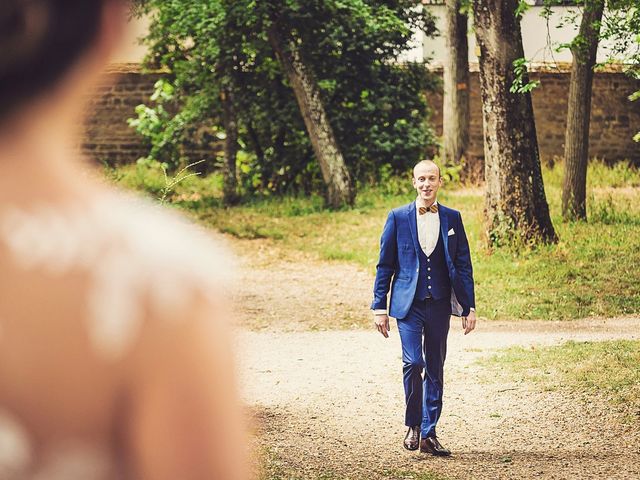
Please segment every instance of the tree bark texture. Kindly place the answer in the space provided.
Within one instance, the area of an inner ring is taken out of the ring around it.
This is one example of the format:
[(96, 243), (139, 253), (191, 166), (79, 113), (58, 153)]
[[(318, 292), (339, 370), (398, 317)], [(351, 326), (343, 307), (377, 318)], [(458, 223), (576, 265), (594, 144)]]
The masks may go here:
[(224, 144), (223, 194), (223, 199), (224, 203), (230, 205), (235, 204), (239, 201), (238, 188), (238, 184), (236, 170), (236, 162), (238, 150), (238, 127), (233, 94), (230, 89), (226, 89), (221, 92), (221, 99), (223, 107), (223, 119), (225, 132), (226, 136)]
[(347, 205), (354, 205), (355, 193), (347, 167), (328, 119), (316, 80), (311, 70), (305, 63), (295, 42), (286, 36), (281, 34), (275, 23), (269, 30), (269, 40), (292, 87), (311, 141), (315, 155), (320, 165), (324, 181), (327, 186), (327, 202), (330, 207), (337, 208)]
[(571, 48), (573, 56), (568, 104), (567, 123), (565, 133), (564, 165), (565, 167), (562, 196), (562, 209), (563, 217), (568, 220), (586, 219), (586, 183), (589, 149), (589, 131), (591, 107), (593, 69), (596, 59), (601, 21), (605, 4), (604, 0), (587, 0), (583, 8), (583, 14), (577, 39)]
[[(511, 93), (510, 88), (515, 77), (513, 61), (524, 57), (519, 18), (514, 15), (519, 0), (475, 0), (474, 13), (476, 35), (481, 54), (479, 65), (483, 113), (486, 193), (485, 203), (488, 239), (491, 245), (516, 244), (534, 245), (540, 242), (548, 243), (558, 241), (551, 221), (543, 184), (532, 103), (530, 93)], [(529, 82), (525, 75), (524, 81)]]
[(469, 133), (469, 74), (467, 28), (467, 15), (460, 13), (461, 4), (460, 0), (446, 0), (445, 33), (445, 43), (448, 54), (444, 65), (443, 130), (443, 161), (448, 164), (460, 164), (468, 145)]

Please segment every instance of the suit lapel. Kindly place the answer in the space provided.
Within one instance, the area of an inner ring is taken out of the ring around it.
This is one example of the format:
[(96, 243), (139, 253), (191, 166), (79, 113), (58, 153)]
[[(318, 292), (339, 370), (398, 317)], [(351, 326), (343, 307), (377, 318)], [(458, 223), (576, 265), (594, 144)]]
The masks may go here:
[(407, 211), (407, 218), (414, 246), (416, 253), (420, 250), (419, 239), (418, 241), (417, 230), (416, 207), (415, 201), (408, 206)]
[(442, 236), (443, 244), (445, 252), (446, 258), (449, 259), (448, 242), (448, 216), (446, 210), (446, 208), (439, 204), (438, 213), (440, 221), (440, 232)]

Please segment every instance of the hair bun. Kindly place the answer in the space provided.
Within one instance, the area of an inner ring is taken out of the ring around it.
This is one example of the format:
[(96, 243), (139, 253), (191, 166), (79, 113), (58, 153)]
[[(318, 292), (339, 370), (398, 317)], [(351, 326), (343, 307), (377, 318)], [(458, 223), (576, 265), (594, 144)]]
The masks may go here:
[(1, 0), (0, 5), (0, 74), (20, 63), (28, 62), (32, 55), (39, 47), (46, 33), (49, 20), (49, 5), (43, 0)]
[(100, 30), (100, 21), (104, 4), (107, 0), (0, 0), (0, 121), (55, 85), (81, 56), (94, 42)]

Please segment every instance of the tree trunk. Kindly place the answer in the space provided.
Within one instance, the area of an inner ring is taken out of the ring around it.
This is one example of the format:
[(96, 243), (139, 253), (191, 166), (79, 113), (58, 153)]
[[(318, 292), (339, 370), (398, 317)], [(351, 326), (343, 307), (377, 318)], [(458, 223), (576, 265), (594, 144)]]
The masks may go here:
[(238, 149), (238, 127), (233, 94), (230, 89), (226, 89), (221, 92), (221, 100), (223, 107), (223, 119), (226, 136), (224, 144), (223, 192), (223, 200), (225, 204), (230, 205), (236, 204), (239, 200), (238, 189), (238, 184), (236, 172), (236, 161)]
[(469, 127), (469, 74), (467, 28), (467, 15), (460, 13), (461, 4), (460, 0), (446, 0), (445, 39), (446, 48), (448, 53), (444, 66), (443, 131), (443, 147), (442, 158), (445, 163), (455, 165), (460, 164), (468, 145)]
[(269, 30), (269, 40), (280, 61), (281, 65), (291, 84), (310, 138), (315, 155), (320, 165), (324, 181), (328, 188), (327, 197), (328, 205), (333, 208), (338, 208), (345, 205), (353, 205), (355, 193), (345, 162), (326, 114), (317, 83), (310, 69), (305, 63), (295, 42), (290, 40), (284, 41), (286, 37), (279, 32), (275, 23)]
[(600, 25), (605, 4), (604, 0), (587, 0), (584, 6), (578, 37), (579, 42), (574, 40), (571, 50), (573, 55), (571, 78), (569, 93), (567, 120), (565, 135), (564, 163), (565, 167), (562, 197), (562, 209), (563, 217), (567, 220), (586, 220), (586, 183), (588, 158), (593, 69), (595, 63), (599, 37)]
[[(477, 41), (480, 48), (480, 77), (483, 111), (486, 195), (486, 209), (487, 231), (490, 244), (497, 246), (504, 244), (531, 245), (555, 242), (557, 238), (550, 217), (543, 184), (532, 104), (530, 93), (511, 93), (510, 88), (515, 77), (513, 61), (524, 57), (519, 18), (514, 15), (519, 0), (475, 0), (474, 5), (474, 16)], [(526, 73), (524, 81), (529, 82)]]

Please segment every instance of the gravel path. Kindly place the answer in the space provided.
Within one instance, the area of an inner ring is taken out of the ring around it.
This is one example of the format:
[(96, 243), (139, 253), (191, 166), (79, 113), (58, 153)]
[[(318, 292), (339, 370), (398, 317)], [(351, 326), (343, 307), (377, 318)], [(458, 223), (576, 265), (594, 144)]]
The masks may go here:
[(244, 259), (241, 274), (242, 285), (256, 286), (240, 296), (243, 329), (238, 337), (243, 397), (254, 413), (260, 449), (265, 454), (266, 478), (295, 479), (522, 479), (533, 478), (556, 479), (640, 479), (640, 425), (622, 421), (622, 416), (606, 400), (563, 390), (542, 391), (540, 386), (493, 376), (477, 360), (511, 345), (531, 346), (557, 344), (569, 340), (639, 339), (640, 318), (552, 322), (480, 322), (478, 330), (465, 338), (455, 317), (452, 321), (445, 375), (444, 411), (438, 427), (441, 441), (453, 451), (452, 458), (440, 459), (403, 450), (403, 402), (400, 345), (396, 327), (387, 340), (372, 329), (323, 330), (329, 315), (349, 316), (342, 328), (370, 323), (366, 308), (372, 277), (350, 265), (278, 257), (278, 253), (261, 252), (254, 242), (250, 262), (246, 254), (247, 245), (234, 246)]

